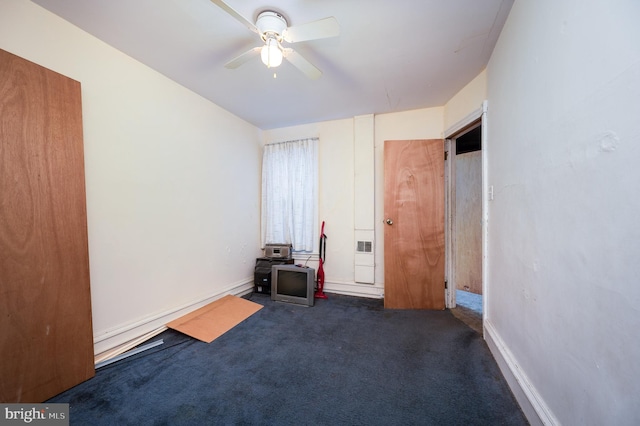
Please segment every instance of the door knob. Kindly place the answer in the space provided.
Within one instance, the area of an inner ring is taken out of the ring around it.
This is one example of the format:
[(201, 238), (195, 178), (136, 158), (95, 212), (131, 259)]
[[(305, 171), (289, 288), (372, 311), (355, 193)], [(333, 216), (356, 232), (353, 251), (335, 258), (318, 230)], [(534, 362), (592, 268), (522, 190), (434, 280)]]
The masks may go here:
[(393, 220), (389, 218), (387, 218), (385, 222), (387, 223), (385, 224), (391, 225), (393, 224)]

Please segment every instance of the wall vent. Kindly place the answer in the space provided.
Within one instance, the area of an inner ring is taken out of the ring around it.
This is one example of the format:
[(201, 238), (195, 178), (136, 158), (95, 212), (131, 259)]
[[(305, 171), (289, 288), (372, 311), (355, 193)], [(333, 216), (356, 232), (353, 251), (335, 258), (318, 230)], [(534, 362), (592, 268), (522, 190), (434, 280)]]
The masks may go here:
[(366, 253), (372, 253), (372, 242), (370, 241), (357, 241), (357, 252)]

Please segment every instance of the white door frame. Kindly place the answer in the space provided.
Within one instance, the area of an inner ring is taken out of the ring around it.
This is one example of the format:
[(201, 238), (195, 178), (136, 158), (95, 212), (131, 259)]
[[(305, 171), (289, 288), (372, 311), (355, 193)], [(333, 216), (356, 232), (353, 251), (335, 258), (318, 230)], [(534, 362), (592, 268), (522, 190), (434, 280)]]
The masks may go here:
[(483, 305), (483, 319), (485, 316), (488, 297), (486, 285), (487, 269), (487, 215), (488, 191), (486, 175), (486, 137), (487, 133), (486, 124), (487, 101), (484, 101), (480, 107), (452, 126), (445, 131), (445, 152), (448, 152), (448, 160), (445, 164), (445, 278), (447, 285), (445, 296), (445, 307), (450, 308), (456, 308), (455, 278), (453, 273), (455, 265), (455, 260), (453, 252), (453, 242), (452, 238), (454, 227), (454, 211), (453, 201), (455, 197), (455, 138), (464, 130), (480, 120), (482, 128), (481, 140), (482, 172), (482, 279)]

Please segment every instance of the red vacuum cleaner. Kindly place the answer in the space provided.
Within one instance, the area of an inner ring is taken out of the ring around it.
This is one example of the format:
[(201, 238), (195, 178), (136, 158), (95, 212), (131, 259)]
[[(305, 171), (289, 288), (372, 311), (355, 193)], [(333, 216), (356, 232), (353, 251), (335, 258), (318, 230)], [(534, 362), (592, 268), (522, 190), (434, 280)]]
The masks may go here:
[(324, 227), (325, 223), (323, 220), (321, 228), (319, 247), (319, 264), (317, 274), (317, 289), (314, 295), (315, 298), (322, 299), (327, 299), (328, 297), (324, 294), (323, 290), (324, 284), (324, 272), (323, 267), (325, 255), (326, 245), (326, 239), (327, 237), (324, 233)]

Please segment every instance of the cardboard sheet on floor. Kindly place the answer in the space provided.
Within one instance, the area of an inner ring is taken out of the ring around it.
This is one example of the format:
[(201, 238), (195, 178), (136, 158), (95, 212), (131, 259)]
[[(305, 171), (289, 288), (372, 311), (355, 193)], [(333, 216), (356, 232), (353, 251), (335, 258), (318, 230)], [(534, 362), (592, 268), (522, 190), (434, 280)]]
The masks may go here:
[(205, 342), (210, 343), (218, 337), (222, 335), (261, 309), (262, 305), (232, 295), (228, 295), (200, 308), (167, 324), (167, 327), (178, 331)]

